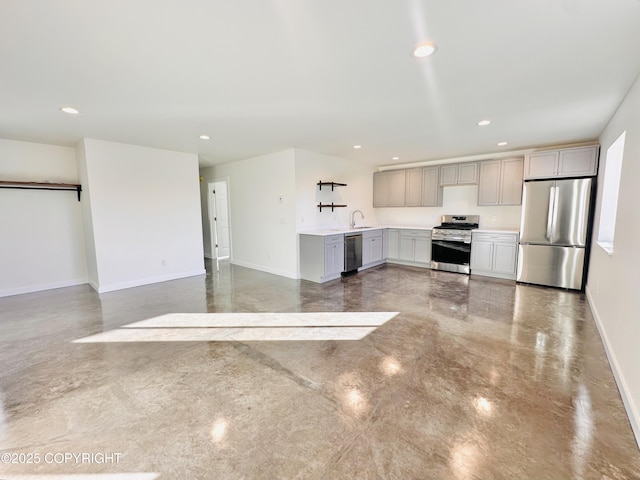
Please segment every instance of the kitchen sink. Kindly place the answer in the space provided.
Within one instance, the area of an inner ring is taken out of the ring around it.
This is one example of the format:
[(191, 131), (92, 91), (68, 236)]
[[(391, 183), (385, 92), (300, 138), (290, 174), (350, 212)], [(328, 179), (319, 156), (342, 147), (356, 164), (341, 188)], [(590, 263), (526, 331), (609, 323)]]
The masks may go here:
[(373, 228), (380, 228), (382, 227), (370, 226), (357, 226), (352, 228), (348, 227), (338, 228), (334, 228), (330, 229), (331, 231), (342, 232), (346, 232), (352, 230), (372, 229)]

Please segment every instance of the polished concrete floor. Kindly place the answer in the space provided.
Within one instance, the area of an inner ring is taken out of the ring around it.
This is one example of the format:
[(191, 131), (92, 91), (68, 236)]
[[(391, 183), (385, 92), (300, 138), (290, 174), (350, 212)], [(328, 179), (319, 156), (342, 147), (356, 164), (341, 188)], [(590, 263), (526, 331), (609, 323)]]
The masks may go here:
[[(640, 479), (640, 454), (585, 297), (579, 293), (522, 285), (513, 282), (388, 265), (322, 285), (293, 280), (224, 264), (219, 273), (98, 295), (88, 285), (0, 299), (0, 478), (137, 479), (458, 479)], [(333, 327), (353, 333), (364, 326), (369, 329), (348, 340), (333, 339)], [(312, 312), (381, 312), (375, 315), (305, 315)], [(281, 313), (286, 315), (201, 316), (205, 313)], [(102, 332), (129, 336), (107, 342)], [(251, 331), (253, 318), (262, 328)], [(207, 331), (222, 335), (208, 340)]]

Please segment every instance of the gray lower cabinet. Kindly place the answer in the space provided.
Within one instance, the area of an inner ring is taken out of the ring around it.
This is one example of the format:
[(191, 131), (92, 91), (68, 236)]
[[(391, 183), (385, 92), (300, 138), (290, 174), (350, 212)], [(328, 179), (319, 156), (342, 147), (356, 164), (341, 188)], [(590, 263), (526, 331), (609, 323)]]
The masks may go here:
[(399, 251), (399, 229), (395, 228), (390, 228), (386, 231), (388, 232), (387, 255), (387, 259), (397, 259)]
[(470, 270), (472, 275), (480, 275), (515, 280), (516, 278), (518, 235), (517, 233), (479, 233), (473, 232), (472, 236)]
[(431, 257), (431, 230), (403, 229), (390, 229), (389, 238), (389, 262), (424, 267), (430, 267)]
[(334, 279), (339, 278), (344, 269), (344, 234), (340, 234), (325, 236), (300, 234), (300, 278), (318, 283), (322, 283)]
[(523, 178), (523, 165), (524, 161), (523, 157), (505, 159), (484, 161), (480, 162), (480, 167), (478, 187), (478, 205), (520, 205), (522, 200)]
[(384, 246), (383, 229), (378, 230), (368, 230), (363, 232), (362, 258), (363, 268), (369, 267), (384, 263), (385, 258), (384, 253)]

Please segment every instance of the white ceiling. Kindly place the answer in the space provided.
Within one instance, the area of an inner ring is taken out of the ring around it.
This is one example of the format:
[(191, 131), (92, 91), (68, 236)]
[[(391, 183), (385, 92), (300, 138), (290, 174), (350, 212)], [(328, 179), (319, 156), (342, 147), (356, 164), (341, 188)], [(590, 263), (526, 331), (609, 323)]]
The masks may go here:
[[(381, 165), (456, 157), (596, 139), (640, 72), (640, 0), (363, 0), (0, 0), (0, 138), (73, 146), (82, 136), (199, 154), (203, 165), (242, 159), (295, 147)], [(434, 41), (439, 49), (434, 56), (421, 60), (411, 57), (413, 48), (422, 41)], [(70, 116), (58, 110), (67, 104), (80, 109), (82, 115)], [(482, 128), (475, 124), (486, 117), (493, 122)], [(509, 141), (508, 147), (496, 147), (498, 141)], [(199, 140), (201, 134), (211, 135), (210, 141)]]

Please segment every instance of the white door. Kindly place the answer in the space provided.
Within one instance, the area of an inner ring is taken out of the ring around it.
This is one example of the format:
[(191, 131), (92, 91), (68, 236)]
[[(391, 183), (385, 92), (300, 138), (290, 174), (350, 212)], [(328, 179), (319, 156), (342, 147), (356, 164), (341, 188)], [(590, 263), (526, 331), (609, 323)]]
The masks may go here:
[(212, 234), (212, 252), (215, 258), (221, 259), (230, 257), (230, 243), (229, 220), (228, 197), (227, 181), (209, 182), (209, 189), (212, 200), (211, 230)]

